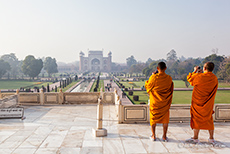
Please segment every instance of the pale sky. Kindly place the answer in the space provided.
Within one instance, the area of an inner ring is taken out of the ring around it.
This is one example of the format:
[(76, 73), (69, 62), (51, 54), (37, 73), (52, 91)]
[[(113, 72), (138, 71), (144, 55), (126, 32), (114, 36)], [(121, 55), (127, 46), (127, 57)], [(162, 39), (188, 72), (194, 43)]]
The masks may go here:
[(148, 58), (157, 59), (166, 58), (166, 54), (172, 49), (176, 51), (178, 56), (193, 57), (205, 57), (213, 53), (210, 51), (214, 48), (219, 48), (218, 55), (230, 55), (230, 0), (0, 0), (0, 55), (11, 53), (15, 53), (20, 60), (24, 59), (28, 55), (33, 55), (37, 58), (50, 56), (61, 62), (71, 62), (79, 60), (79, 52), (82, 51), (87, 55), (89, 50), (104, 50), (104, 56), (107, 56), (108, 52), (112, 51), (112, 62), (125, 62), (127, 57), (132, 55), (139, 61), (145, 62)]

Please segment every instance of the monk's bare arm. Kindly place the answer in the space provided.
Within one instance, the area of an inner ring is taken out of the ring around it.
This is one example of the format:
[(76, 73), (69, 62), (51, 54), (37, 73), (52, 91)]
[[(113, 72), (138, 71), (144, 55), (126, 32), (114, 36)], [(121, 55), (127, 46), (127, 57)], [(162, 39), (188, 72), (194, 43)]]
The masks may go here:
[(155, 74), (154, 74), (150, 76), (149, 80), (145, 82), (145, 87), (148, 94), (150, 91), (151, 91), (155, 84)]
[(189, 73), (187, 76), (187, 81), (193, 86), (194, 86), (194, 82), (193, 82), (198, 73), (197, 73), (191, 72), (193, 73)]

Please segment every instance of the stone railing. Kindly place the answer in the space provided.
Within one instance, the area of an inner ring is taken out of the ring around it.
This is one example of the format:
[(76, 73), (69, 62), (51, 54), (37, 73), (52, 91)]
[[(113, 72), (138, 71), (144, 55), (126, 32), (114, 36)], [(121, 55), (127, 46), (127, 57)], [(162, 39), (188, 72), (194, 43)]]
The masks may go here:
[(46, 92), (44, 93), (42, 89), (40, 92), (41, 93), (26, 93), (22, 92), (18, 93), (18, 103), (22, 105), (49, 105), (56, 104), (54, 105), (69, 104), (96, 104), (98, 103), (98, 99), (101, 95), (103, 103), (114, 104), (114, 93), (112, 92), (105, 92), (107, 93), (101, 92), (62, 92), (62, 90), (59, 91), (61, 92)]
[(118, 119), (118, 123), (145, 123), (149, 121), (149, 109), (148, 105), (123, 105), (121, 100), (121, 96), (119, 96), (115, 88), (114, 92), (115, 96), (115, 102), (116, 108)]
[(18, 98), (17, 100), (17, 95), (15, 94), (13, 95), (11, 95), (7, 97), (0, 99), (0, 108), (4, 108), (13, 107), (17, 106)]
[(15, 95), (15, 93), (13, 92), (8, 92), (4, 93), (6, 92), (2, 93), (0, 89), (0, 99), (6, 98), (10, 96)]
[[(148, 123), (149, 121), (149, 105), (126, 105), (122, 104), (120, 97), (117, 93), (117, 91), (115, 91), (115, 102), (118, 119), (118, 123)], [(170, 110), (170, 122), (189, 122), (190, 120), (190, 104), (172, 104)], [(213, 118), (215, 122), (225, 122), (229, 121), (230, 123), (230, 104), (215, 104), (213, 110), (216, 112), (213, 114)]]

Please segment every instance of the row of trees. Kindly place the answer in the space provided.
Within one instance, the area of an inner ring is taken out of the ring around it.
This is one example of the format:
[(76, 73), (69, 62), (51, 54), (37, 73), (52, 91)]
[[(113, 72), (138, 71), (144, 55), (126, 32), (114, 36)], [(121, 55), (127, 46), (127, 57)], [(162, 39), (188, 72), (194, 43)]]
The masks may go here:
[(213, 73), (217, 75), (218, 79), (223, 80), (227, 82), (230, 82), (230, 57), (221, 56), (214, 53), (204, 58), (186, 58), (182, 56), (182, 57), (178, 58), (175, 50), (171, 50), (168, 54), (167, 52), (167, 57), (166, 59), (152, 60), (150, 57), (145, 63), (141, 62), (137, 62), (137, 60), (135, 60), (134, 56), (131, 56), (126, 59), (127, 67), (127, 71), (130, 73), (141, 73), (141, 72), (147, 77), (149, 77), (156, 69), (158, 62), (162, 61), (166, 62), (167, 66), (167, 68), (166, 73), (170, 75), (175, 79), (181, 79), (186, 81), (186, 77), (188, 73), (193, 71), (194, 66), (200, 66), (202, 67), (206, 62), (210, 61), (214, 62), (215, 66)]
[(55, 58), (47, 57), (42, 60), (43, 59), (37, 59), (32, 55), (28, 55), (23, 61), (19, 61), (17, 57), (16, 57), (14, 53), (9, 53), (11, 54), (6, 54), (0, 57), (0, 78), (2, 78), (8, 71), (8, 76), (12, 75), (11, 76), (16, 79), (20, 74), (23, 74), (29, 76), (29, 77), (34, 79), (36, 77), (40, 74), (42, 69), (44, 69), (49, 75), (50, 77), (53, 73), (57, 73), (58, 72), (56, 60)]

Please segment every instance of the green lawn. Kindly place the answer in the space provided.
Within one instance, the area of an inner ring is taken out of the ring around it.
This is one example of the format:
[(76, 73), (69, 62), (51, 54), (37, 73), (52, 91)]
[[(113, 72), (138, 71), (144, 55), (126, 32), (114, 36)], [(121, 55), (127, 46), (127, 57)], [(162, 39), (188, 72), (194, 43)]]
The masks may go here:
[(124, 86), (128, 88), (128, 87), (133, 88), (131, 87), (137, 88), (141, 88), (145, 83), (145, 81), (137, 81), (131, 82), (127, 82), (123, 81), (125, 82), (121, 81), (120, 84), (121, 82)]
[[(172, 104), (190, 104), (191, 102), (192, 95), (192, 91), (174, 91), (173, 94), (173, 99)], [(230, 103), (230, 91), (225, 90), (219, 90), (221, 91), (217, 91), (216, 97), (215, 99), (215, 103), (220, 104)], [(139, 95), (139, 101), (133, 101), (133, 96), (129, 96), (132, 101), (136, 104), (140, 104), (140, 102), (148, 102), (148, 95), (146, 91), (134, 91), (134, 95)], [(128, 95), (128, 92), (125, 93)]]
[[(173, 80), (174, 86), (174, 88), (186, 88), (185, 83), (184, 81), (180, 80)], [(189, 89), (190, 88), (193, 86), (189, 85)]]
[[(81, 80), (74, 81), (63, 89), (63, 88), (61, 88), (63, 93), (64, 92), (76, 84), (78, 82)], [(57, 92), (59, 92), (60, 89), (60, 87), (57, 88)], [(52, 92), (55, 92), (55, 89)], [(60, 86), (60, 85), (59, 86)]]
[(51, 84), (53, 83), (49, 82), (38, 82), (22, 81), (16, 81), (12, 80), (12, 81), (9, 80), (5, 81), (1, 80), (0, 83), (0, 89), (20, 89), (20, 87), (33, 88), (35, 86), (39, 87), (40, 88), (41, 88), (43, 84), (46, 87), (48, 83)]
[[(100, 80), (99, 82), (99, 86), (97, 90), (97, 92), (100, 92), (101, 86), (103, 89), (103, 93), (104, 91), (104, 80)], [(95, 80), (90, 90), (90, 92), (94, 92), (94, 89), (96, 85), (96, 80)]]
[[(173, 102), (171, 103), (176, 104), (189, 104), (191, 103), (192, 91), (174, 91), (173, 98)], [(225, 103), (229, 104), (230, 102), (230, 91), (224, 90), (218, 90), (215, 99), (215, 103), (218, 104), (225, 104)]]
[[(128, 88), (129, 86), (131, 89), (132, 85), (134, 88), (141, 88), (145, 83), (145, 81), (138, 81), (130, 82), (122, 81), (119, 83), (121, 83), (126, 87)], [(174, 88), (186, 88), (184, 81), (180, 80), (173, 80), (174, 84)], [(193, 86), (188, 86), (191, 87)]]
[[(138, 81), (130, 82), (122, 81), (119, 83), (121, 83), (126, 87), (128, 88), (129, 86), (131, 89), (132, 85), (134, 88), (141, 88), (145, 83), (145, 81)], [(174, 88), (186, 88), (184, 81), (180, 80), (173, 80), (174, 84)], [(219, 82), (218, 88), (219, 86), (219, 88), (230, 87), (230, 83), (227, 83)], [(192, 88), (191, 84), (190, 86), (189, 84), (189, 88)]]
[[(133, 96), (129, 96), (127, 91), (126, 93), (127, 97), (128, 95), (131, 100), (131, 102), (132, 100), (134, 104), (140, 104), (142, 102), (146, 102), (144, 103), (148, 104), (148, 101), (149, 97), (146, 91), (133, 91)], [(134, 95), (138, 95), (139, 97), (139, 101), (134, 101), (133, 98)]]
[(218, 85), (218, 87), (227, 88), (225, 87), (230, 87), (230, 83), (219, 82)]

